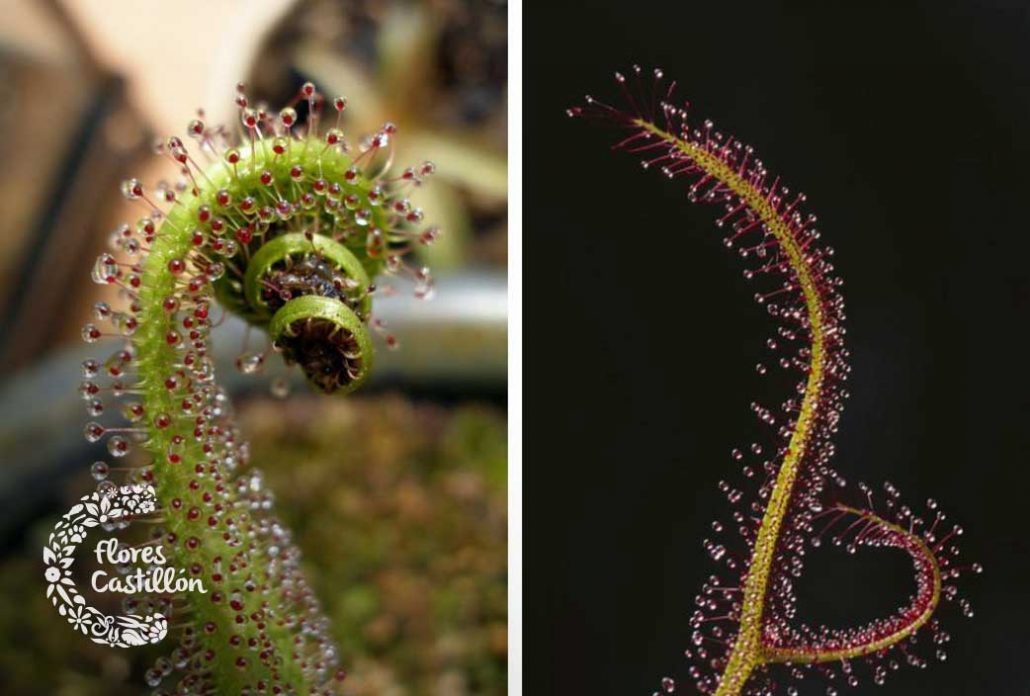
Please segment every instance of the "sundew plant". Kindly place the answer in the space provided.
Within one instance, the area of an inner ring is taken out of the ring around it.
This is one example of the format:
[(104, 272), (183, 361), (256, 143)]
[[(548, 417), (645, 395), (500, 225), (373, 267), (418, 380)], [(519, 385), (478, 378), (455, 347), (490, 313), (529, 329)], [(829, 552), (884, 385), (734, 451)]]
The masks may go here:
[[(241, 84), (236, 93), (239, 121), (235, 128), (207, 125), (202, 114), (188, 124), (186, 138), (171, 137), (158, 146), (159, 155), (171, 160), (182, 174), (179, 184), (147, 187), (135, 178), (123, 183), (122, 195), (139, 206), (139, 219), (112, 232), (112, 252), (99, 256), (92, 271), (96, 283), (117, 288), (125, 307), (99, 302), (81, 335), (90, 344), (109, 338), (118, 346), (108, 357), (85, 361), (80, 391), (92, 420), (84, 428), (89, 442), (103, 441), (112, 459), (92, 464), (100, 491), (113, 496), (124, 483), (154, 487), (157, 510), (124, 517), (154, 522), (150, 544), (161, 547), (163, 557), (203, 582), (208, 592), (131, 598), (131, 610), (159, 612), (179, 638), (146, 674), (146, 682), (160, 693), (221, 694), (336, 693), (344, 675), (317, 600), (301, 572), (298, 550), (272, 510), (272, 498), (258, 471), (248, 469), (249, 447), (235, 424), (227, 394), (216, 382), (210, 344), (212, 329), (229, 312), (268, 334), (270, 349), (301, 369), (315, 389), (338, 394), (356, 389), (367, 377), (373, 365), (372, 333), (379, 332), (388, 347), (396, 343), (375, 317), (376, 277), (384, 273), (411, 277), (419, 298), (433, 291), (429, 271), (404, 261), (412, 247), (433, 242), (438, 232), (404, 196), (434, 171), (431, 162), (391, 172), (395, 125), (388, 123), (363, 139), (352, 139), (340, 129), (347, 101), (341, 97), (327, 101), (310, 82), (278, 113), (250, 103)], [(245, 373), (257, 372), (267, 352), (241, 353), (236, 364)], [(132, 449), (142, 450), (139, 467), (121, 464)]]
[[(842, 283), (833, 266), (833, 248), (822, 242), (815, 215), (805, 212), (806, 197), (772, 175), (750, 146), (719, 131), (712, 122), (690, 119), (686, 103), (674, 101), (675, 83), (666, 84), (659, 69), (644, 82), (639, 66), (628, 75), (615, 74), (625, 106), (615, 107), (588, 96), (585, 106), (568, 109), (569, 116), (599, 118), (626, 130), (614, 148), (642, 157), (643, 168), (687, 184), (688, 199), (715, 207), (723, 244), (745, 262), (744, 279), (755, 287), (754, 299), (775, 319), (776, 327), (766, 346), (775, 356), (771, 367), (756, 365), (760, 375), (776, 368), (796, 377), (796, 388), (774, 407), (752, 402), (753, 415), (765, 426), (767, 441), (732, 451), (732, 457), (742, 468), (743, 484), (719, 483), (732, 507), (732, 521), (712, 523), (713, 537), (703, 545), (717, 567), (697, 596), (688, 650), (690, 687), (664, 677), (659, 693), (699, 693), (719, 696), (799, 694), (798, 682), (811, 676), (823, 678), (827, 696), (838, 694), (838, 687), (883, 682), (904, 664), (924, 668), (930, 659), (944, 660), (949, 636), (937, 617), (942, 600), (955, 603), (966, 617), (973, 613), (968, 601), (959, 597), (956, 582), (965, 572), (981, 573), (978, 563), (960, 563), (957, 543), (963, 529), (949, 522), (932, 498), (919, 510), (903, 503), (896, 487), (884, 482), (881, 492), (861, 483), (853, 491), (832, 465), (835, 435), (848, 393), (849, 370)], [(897, 549), (911, 558), (914, 588), (906, 603), (889, 616), (845, 628), (808, 624), (798, 615), (795, 586), (803, 572), (806, 551), (829, 542), (852, 554), (864, 547)]]

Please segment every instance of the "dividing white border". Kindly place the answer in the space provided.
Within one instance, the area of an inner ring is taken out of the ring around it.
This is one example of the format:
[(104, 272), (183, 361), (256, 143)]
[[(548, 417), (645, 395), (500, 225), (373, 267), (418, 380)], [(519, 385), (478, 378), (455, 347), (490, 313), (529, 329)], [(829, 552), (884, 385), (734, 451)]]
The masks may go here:
[(522, 357), (522, 155), (523, 151), (522, 130), (522, 0), (509, 0), (508, 11), (508, 313), (508, 650), (508, 695), (522, 694), (522, 599)]

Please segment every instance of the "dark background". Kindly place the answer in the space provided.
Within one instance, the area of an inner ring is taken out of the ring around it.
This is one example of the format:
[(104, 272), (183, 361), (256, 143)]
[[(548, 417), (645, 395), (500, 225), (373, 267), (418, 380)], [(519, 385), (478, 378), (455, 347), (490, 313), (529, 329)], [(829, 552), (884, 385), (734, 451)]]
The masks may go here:
[[(525, 6), (525, 46), (525, 685), (532, 694), (651, 694), (664, 674), (684, 678), (692, 599), (713, 567), (700, 545), (710, 522), (728, 508), (715, 483), (742, 478), (727, 453), (749, 439), (751, 399), (776, 403), (784, 397), (754, 373), (769, 326), (712, 223), (714, 210), (687, 203), (683, 184), (642, 172), (634, 157), (607, 152), (617, 132), (563, 116), (586, 93), (617, 100), (612, 70), (660, 65), (692, 103), (695, 120), (706, 117), (754, 146), (772, 171), (806, 194), (846, 284), (853, 395), (843, 419), (835, 466), (852, 482), (891, 480), (915, 504), (932, 495), (965, 530), (963, 552), (987, 571), (962, 583), (977, 615), (966, 621), (952, 606), (941, 614), (952, 634), (948, 661), (924, 671), (904, 669), (881, 689), (865, 680), (859, 694), (1030, 694), (1026, 668), (1028, 609), (1028, 369), (1030, 130), (1030, 8), (1019, 2), (915, 3), (635, 2), (554, 0)], [(854, 625), (902, 603), (912, 588), (903, 560), (827, 553), (808, 565), (798, 610), (804, 617)]]

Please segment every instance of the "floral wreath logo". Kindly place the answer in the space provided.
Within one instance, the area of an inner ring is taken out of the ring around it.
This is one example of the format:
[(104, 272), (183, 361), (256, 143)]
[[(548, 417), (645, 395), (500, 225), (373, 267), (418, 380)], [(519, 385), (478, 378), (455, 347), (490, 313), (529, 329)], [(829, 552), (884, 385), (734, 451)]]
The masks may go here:
[(100, 490), (82, 497), (62, 518), (55, 526), (43, 551), (43, 558), (46, 568), (44, 575), (47, 585), (46, 595), (73, 627), (97, 643), (114, 647), (125, 648), (160, 642), (166, 635), (168, 630), (167, 618), (163, 614), (110, 616), (87, 604), (71, 577), (75, 548), (85, 541), (88, 531), (95, 526), (110, 530), (134, 516), (152, 513), (157, 508), (154, 487), (147, 485), (130, 485)]

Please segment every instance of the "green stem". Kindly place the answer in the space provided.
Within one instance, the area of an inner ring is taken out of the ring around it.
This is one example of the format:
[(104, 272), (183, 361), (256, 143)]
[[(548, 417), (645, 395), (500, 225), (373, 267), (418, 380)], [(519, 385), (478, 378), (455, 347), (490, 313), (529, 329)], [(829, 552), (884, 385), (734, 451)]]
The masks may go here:
[[(144, 264), (138, 301), (138, 327), (133, 339), (145, 417), (150, 421), (145, 449), (153, 458), (152, 473), (158, 498), (166, 514), (172, 563), (185, 569), (199, 568), (208, 594), (189, 594), (184, 598), (192, 611), (196, 645), (211, 658), (200, 659), (218, 693), (239, 693), (261, 681), (306, 693), (318, 685), (311, 681), (317, 671), (302, 666), (308, 656), (295, 644), (297, 616), (315, 622), (308, 598), (293, 596), (278, 584), (299, 581), (272, 550), (273, 543), (264, 514), (251, 512), (248, 499), (235, 491), (229, 458), (242, 458), (237, 448), (211, 437), (195, 438), (197, 411), (184, 412), (182, 401), (207, 388), (209, 409), (221, 405), (213, 384), (198, 385), (182, 372), (182, 349), (166, 340), (169, 333), (180, 329), (177, 314), (162, 307), (166, 298), (180, 295), (181, 276), (170, 270), (170, 263), (192, 258), (191, 233), (202, 205), (217, 211), (214, 192), (225, 187), (237, 201), (248, 191), (263, 191), (256, 181), (262, 169), (271, 169), (278, 185), (289, 185), (289, 167), (297, 163), (331, 181), (342, 181), (352, 161), (334, 150), (322, 153), (320, 144), (293, 145), (300, 158), (274, 160), (259, 143), (253, 165), (234, 170), (219, 163), (204, 175), (211, 185), (198, 195), (187, 195), (172, 208), (154, 240)], [(365, 201), (369, 182), (346, 186), (345, 193), (356, 193)], [(360, 265), (347, 267), (366, 288), (369, 280)], [(210, 417), (202, 428), (213, 424), (232, 430), (228, 418)], [(171, 425), (162, 428), (152, 424), (159, 413), (171, 416)], [(250, 150), (241, 152), (241, 163), (251, 164)], [(340, 246), (327, 239), (319, 247)], [(171, 377), (178, 381), (172, 389), (165, 382)]]

